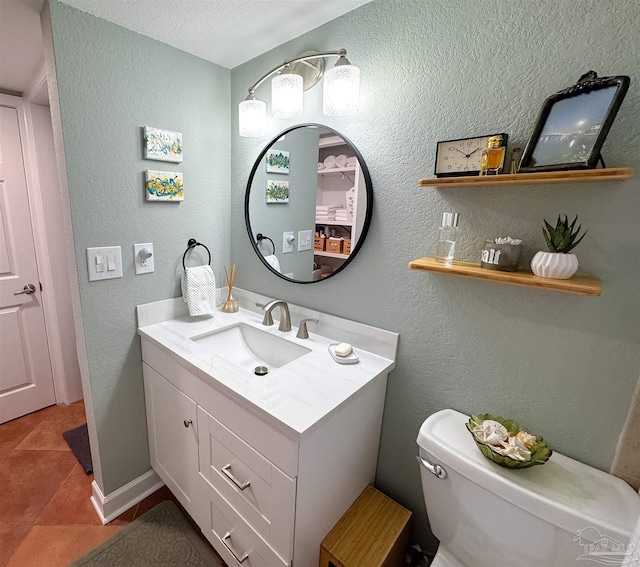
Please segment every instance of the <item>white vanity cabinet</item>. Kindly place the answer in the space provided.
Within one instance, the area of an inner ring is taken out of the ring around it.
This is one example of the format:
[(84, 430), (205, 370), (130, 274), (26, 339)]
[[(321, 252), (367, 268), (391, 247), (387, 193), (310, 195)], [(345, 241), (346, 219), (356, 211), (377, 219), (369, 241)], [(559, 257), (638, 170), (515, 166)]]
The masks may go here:
[(200, 527), (207, 538), (229, 566), (258, 567), (313, 567), (318, 565), (321, 541), (367, 485), (374, 481), (387, 377), (382, 371), (306, 432), (296, 432), (261, 408), (256, 406), (154, 340), (141, 333), (146, 404), (152, 466)]

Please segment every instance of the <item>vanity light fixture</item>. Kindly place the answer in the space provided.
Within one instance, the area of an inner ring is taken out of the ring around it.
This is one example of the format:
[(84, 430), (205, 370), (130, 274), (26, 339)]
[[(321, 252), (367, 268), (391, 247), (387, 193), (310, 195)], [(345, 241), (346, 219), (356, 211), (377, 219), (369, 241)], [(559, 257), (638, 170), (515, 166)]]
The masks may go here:
[[(344, 116), (357, 112), (358, 108), (360, 80), (360, 70), (347, 60), (345, 48), (337, 51), (314, 53), (306, 53), (287, 61), (271, 70), (263, 76), (250, 88), (247, 98), (239, 104), (239, 135), (245, 137), (262, 137), (266, 132), (266, 103), (257, 99), (254, 91), (271, 76), (277, 74), (272, 80), (272, 114), (274, 118), (285, 119), (301, 117), (303, 108), (303, 91), (313, 87), (323, 75), (323, 113), (332, 116)], [(324, 73), (324, 58), (339, 57), (334, 66)]]

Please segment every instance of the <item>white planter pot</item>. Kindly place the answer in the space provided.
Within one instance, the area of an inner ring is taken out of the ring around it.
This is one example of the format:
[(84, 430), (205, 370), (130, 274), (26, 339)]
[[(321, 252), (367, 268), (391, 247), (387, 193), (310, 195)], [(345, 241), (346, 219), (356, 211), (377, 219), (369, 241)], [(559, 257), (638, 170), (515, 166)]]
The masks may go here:
[(578, 260), (576, 254), (554, 253), (542, 251), (538, 251), (534, 256), (531, 263), (531, 270), (537, 276), (554, 279), (569, 279), (575, 274), (578, 268)]

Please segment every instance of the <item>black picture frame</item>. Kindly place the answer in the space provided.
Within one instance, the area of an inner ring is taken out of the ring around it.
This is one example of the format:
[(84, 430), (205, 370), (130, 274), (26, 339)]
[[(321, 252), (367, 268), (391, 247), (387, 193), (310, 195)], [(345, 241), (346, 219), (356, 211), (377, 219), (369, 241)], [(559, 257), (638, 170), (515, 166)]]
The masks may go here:
[(600, 151), (629, 87), (630, 78), (624, 75), (598, 78), (597, 73), (590, 71), (582, 76), (576, 84), (547, 98), (542, 107), (532, 134), (524, 150), (518, 173), (546, 171), (556, 171), (595, 168), (601, 159)]

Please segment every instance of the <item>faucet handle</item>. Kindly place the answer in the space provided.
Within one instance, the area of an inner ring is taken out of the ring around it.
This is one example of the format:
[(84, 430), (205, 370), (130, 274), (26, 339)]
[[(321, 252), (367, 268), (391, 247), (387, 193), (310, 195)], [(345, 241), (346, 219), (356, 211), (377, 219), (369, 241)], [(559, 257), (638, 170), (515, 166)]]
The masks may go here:
[[(274, 323), (271, 312), (266, 310), (263, 318), (262, 325), (268, 326), (272, 326)], [(260, 308), (264, 310), (265, 306), (265, 304), (255, 303), (255, 306)]]
[(300, 320), (299, 328), (296, 337), (301, 339), (305, 339), (309, 338), (307, 327), (307, 323), (310, 322), (317, 324), (319, 322), (318, 319), (310, 318)]

